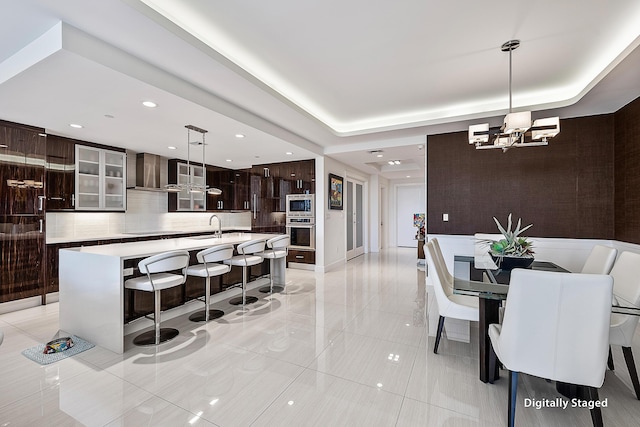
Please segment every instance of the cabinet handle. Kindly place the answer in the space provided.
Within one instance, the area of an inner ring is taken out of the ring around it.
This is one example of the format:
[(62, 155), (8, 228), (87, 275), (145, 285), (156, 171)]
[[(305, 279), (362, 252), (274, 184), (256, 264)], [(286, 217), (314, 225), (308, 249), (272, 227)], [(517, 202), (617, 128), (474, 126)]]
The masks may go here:
[(39, 232), (42, 233), (43, 233), (43, 221), (41, 218), (39, 221)]
[(41, 211), (43, 210), (44, 204), (44, 200), (45, 196), (38, 196), (38, 210)]
[(224, 209), (224, 201), (220, 201), (220, 209)]
[(296, 255), (296, 257), (295, 255), (296, 259), (304, 259), (304, 256), (302, 255)]
[(75, 194), (72, 194), (71, 199), (71, 204), (73, 208), (75, 205)]
[(254, 221), (256, 219), (257, 211), (256, 195), (254, 192), (253, 197), (253, 217)]

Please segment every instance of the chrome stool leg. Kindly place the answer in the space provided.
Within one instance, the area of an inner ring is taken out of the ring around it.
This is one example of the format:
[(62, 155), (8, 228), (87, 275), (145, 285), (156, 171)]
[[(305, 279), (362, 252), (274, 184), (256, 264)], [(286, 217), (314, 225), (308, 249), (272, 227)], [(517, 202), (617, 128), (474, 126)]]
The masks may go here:
[(168, 341), (179, 335), (179, 330), (172, 328), (160, 328), (160, 315), (161, 309), (160, 290), (156, 290), (154, 293), (154, 330), (143, 333), (134, 338), (133, 343), (138, 346), (144, 346), (157, 345)]
[(233, 305), (242, 305), (244, 310), (245, 304), (251, 304), (257, 302), (258, 298), (251, 296), (246, 296), (246, 287), (247, 283), (248, 267), (244, 266), (243, 267), (242, 292), (242, 296), (233, 298), (229, 300), (229, 303)]
[(208, 275), (205, 279), (205, 309), (201, 311), (192, 314), (188, 319), (195, 322), (205, 322), (222, 317), (224, 315), (224, 311), (219, 310), (215, 309), (210, 309), (210, 278)]

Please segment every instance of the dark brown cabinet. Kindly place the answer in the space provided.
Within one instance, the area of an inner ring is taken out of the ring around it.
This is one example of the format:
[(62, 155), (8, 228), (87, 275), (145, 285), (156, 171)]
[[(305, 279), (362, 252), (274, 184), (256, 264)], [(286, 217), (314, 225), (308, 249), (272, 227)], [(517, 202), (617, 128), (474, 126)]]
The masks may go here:
[(235, 175), (234, 171), (229, 169), (218, 167), (207, 166), (207, 179), (206, 181), (209, 188), (217, 188), (223, 191), (218, 195), (207, 194), (207, 211), (222, 211), (235, 209), (234, 204), (235, 184)]
[(44, 223), (45, 219), (44, 210), (45, 198), (44, 194), (46, 145), (46, 138), (42, 129), (0, 121), (0, 280), (0, 302), (2, 302), (43, 295), (44, 283), (45, 236)]
[(75, 203), (75, 140), (53, 135), (48, 135), (46, 147), (46, 211), (56, 211), (73, 210)]
[(250, 170), (236, 170), (234, 173), (234, 210), (251, 210), (250, 184)]
[(282, 178), (287, 180), (287, 194), (315, 194), (315, 159), (301, 161), (282, 163), (280, 165)]
[(315, 264), (315, 251), (292, 250), (290, 249), (287, 256), (287, 262), (290, 262), (306, 264)]

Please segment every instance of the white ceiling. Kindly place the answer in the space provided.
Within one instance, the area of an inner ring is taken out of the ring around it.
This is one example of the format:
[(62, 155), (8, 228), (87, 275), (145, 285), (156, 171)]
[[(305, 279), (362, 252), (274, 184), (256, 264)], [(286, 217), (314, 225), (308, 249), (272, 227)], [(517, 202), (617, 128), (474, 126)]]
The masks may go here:
[[(456, 2), (429, 0), (387, 2), (382, 0), (258, 2), (243, 0), (228, 2), (160, 0), (104, 0), (96, 3), (79, 0), (0, 0), (0, 119), (42, 126), (52, 133), (173, 157), (186, 157), (186, 123), (209, 130), (207, 162), (236, 169), (256, 164), (329, 155), (364, 173), (378, 173), (389, 179), (414, 180), (424, 176), (424, 151), (417, 148), (429, 134), (460, 130), (482, 118), (496, 124), (508, 109), (508, 55), (498, 49), (504, 41), (520, 38), (521, 47), (513, 53), (513, 109), (531, 109), (537, 118), (552, 113), (565, 117), (613, 112), (640, 95), (640, 1), (618, 0), (614, 7), (609, 2), (567, 0)], [(139, 104), (149, 98), (160, 105), (151, 111)], [(401, 159), (399, 167), (389, 167), (384, 161)], [(79, 130), (68, 128), (73, 121), (86, 126)], [(382, 148), (384, 158), (368, 153)], [(235, 133), (246, 134), (246, 139), (235, 139)]]

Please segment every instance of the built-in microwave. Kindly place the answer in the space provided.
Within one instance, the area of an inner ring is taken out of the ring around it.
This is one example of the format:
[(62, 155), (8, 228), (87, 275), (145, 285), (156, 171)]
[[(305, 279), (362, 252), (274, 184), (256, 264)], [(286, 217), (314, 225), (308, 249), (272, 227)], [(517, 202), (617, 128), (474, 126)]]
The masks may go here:
[(287, 218), (304, 218), (315, 217), (314, 194), (291, 194), (286, 196), (286, 214)]

